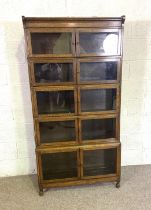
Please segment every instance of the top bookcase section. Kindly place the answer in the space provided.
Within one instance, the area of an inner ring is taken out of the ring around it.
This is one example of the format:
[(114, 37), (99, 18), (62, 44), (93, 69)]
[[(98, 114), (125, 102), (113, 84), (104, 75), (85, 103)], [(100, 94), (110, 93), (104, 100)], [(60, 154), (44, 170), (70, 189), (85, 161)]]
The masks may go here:
[(50, 20), (45, 18), (23, 18), (24, 26), (26, 32), (27, 38), (27, 52), (29, 57), (62, 57), (75, 57), (112, 56), (121, 55), (121, 39), (122, 23), (124, 23), (124, 16), (120, 18), (101, 18), (91, 19), (88, 25), (84, 18), (80, 18), (76, 19), (72, 18), (65, 23), (61, 18), (56, 19), (50, 18)]

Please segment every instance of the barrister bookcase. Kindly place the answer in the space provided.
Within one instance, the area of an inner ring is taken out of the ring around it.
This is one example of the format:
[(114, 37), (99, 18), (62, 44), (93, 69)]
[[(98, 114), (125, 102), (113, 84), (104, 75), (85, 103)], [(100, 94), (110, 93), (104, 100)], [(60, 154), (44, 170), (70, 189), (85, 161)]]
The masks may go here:
[(116, 187), (120, 187), (121, 154), (120, 133), (120, 109), (121, 87), (122, 55), (122, 46), (123, 28), (125, 16), (120, 17), (98, 18), (41, 18), (22, 17), (25, 35), (31, 94), (35, 136), (37, 167), (39, 190), (41, 196), (46, 188), (97, 183), (98, 182), (116, 182)]

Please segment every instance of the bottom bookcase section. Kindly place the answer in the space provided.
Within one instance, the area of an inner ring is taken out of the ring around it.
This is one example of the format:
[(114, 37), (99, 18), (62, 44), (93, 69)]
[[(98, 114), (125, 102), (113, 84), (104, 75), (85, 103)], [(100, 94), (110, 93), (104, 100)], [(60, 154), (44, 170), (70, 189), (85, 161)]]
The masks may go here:
[(67, 147), (59, 148), (42, 147), (42, 148), (36, 150), (37, 152), (38, 170), (38, 174), (40, 183), (59, 182), (63, 182), (75, 180), (94, 179), (116, 177), (120, 177), (120, 165), (121, 167), (120, 158), (120, 143), (106, 143), (108, 144), (92, 145), (86, 145), (72, 146), (68, 148)]
[(49, 151), (46, 153), (38, 153), (38, 160), (39, 164), (38, 165), (38, 169), (40, 177), (41, 180), (46, 181), (64, 180), (65, 179), (70, 180), (79, 178), (78, 177), (78, 155), (77, 151), (59, 151), (61, 152), (55, 151)]

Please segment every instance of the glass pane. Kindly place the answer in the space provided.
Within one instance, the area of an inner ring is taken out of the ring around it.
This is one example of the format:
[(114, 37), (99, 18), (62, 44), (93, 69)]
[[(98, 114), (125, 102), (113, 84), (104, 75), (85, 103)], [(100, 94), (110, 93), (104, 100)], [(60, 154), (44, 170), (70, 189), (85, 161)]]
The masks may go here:
[(38, 63), (34, 64), (34, 69), (35, 81), (38, 83), (54, 83), (69, 82), (73, 82), (73, 65), (70, 63)]
[(86, 32), (80, 32), (79, 36), (80, 44), (80, 53), (83, 54), (95, 53), (96, 54), (117, 54), (118, 50), (118, 33), (106, 32), (90, 32), (92, 33)]
[(38, 113), (41, 114), (51, 114), (68, 113), (74, 113), (75, 110), (74, 105), (74, 91), (72, 90), (65, 90), (63, 91), (40, 91), (36, 92), (37, 98)]
[(41, 155), (42, 163), (42, 168), (43, 178), (44, 180), (55, 179), (60, 179), (77, 177), (77, 153), (75, 152), (63, 152), (59, 153), (43, 154)]
[(86, 90), (81, 90), (81, 111), (90, 112), (95, 111), (99, 111), (114, 110), (116, 105), (116, 89), (84, 89)]
[(115, 149), (98, 149), (96, 150), (88, 151), (84, 151), (84, 165), (83, 170), (84, 176), (91, 176), (104, 175), (109, 174), (116, 173), (116, 164), (117, 150)]
[(72, 33), (69, 33), (65, 32), (63, 33), (31, 33), (31, 37), (32, 51), (33, 54), (67, 54), (72, 52), (71, 45), (72, 41)]
[(83, 120), (81, 121), (82, 131), (82, 139), (85, 140), (105, 139), (110, 138), (115, 138), (115, 128), (116, 120), (112, 118), (110, 119), (95, 119)]
[(112, 62), (85, 62), (80, 63), (80, 80), (83, 81), (93, 81), (110, 80), (117, 80), (117, 62), (116, 62), (110, 61)]
[(41, 143), (49, 143), (56, 142), (71, 141), (76, 140), (75, 133), (75, 121), (73, 120), (69, 120), (71, 121), (57, 121), (45, 122), (41, 122), (39, 123), (40, 133), (40, 139)]

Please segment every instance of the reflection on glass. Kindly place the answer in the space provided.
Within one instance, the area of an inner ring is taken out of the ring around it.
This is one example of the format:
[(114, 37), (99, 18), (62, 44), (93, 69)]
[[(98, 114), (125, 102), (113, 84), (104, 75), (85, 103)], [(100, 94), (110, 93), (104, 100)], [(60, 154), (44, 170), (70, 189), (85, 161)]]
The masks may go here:
[(115, 138), (115, 124), (116, 120), (112, 118), (108, 118), (110, 119), (95, 119), (83, 120), (81, 121), (82, 133), (82, 140), (91, 140), (100, 139)]
[(93, 33), (85, 32), (80, 32), (79, 36), (80, 44), (80, 53), (83, 54), (95, 53), (96, 54), (117, 54), (118, 50), (118, 33), (106, 32), (97, 32)]
[(117, 78), (117, 62), (116, 62), (110, 61), (112, 62), (84, 62), (80, 63), (80, 81), (93, 81), (110, 80), (116, 80)]
[(81, 111), (88, 112), (98, 111), (115, 110), (116, 102), (116, 89), (83, 89), (85, 90), (81, 90)]
[(112, 174), (116, 173), (116, 161), (117, 153), (116, 149), (98, 149), (96, 150), (88, 151), (84, 151), (84, 169), (83, 167), (84, 176), (92, 176), (103, 175)]
[(72, 41), (72, 33), (31, 33), (31, 37), (32, 51), (33, 54), (67, 54), (72, 52), (71, 45)]
[(75, 122), (74, 120), (70, 121), (72, 120), (68, 121), (56, 121), (44, 122), (40, 122), (39, 126), (40, 132), (40, 139), (41, 143), (48, 143), (59, 142), (68, 141), (72, 141), (76, 139), (75, 134)]
[(118, 41), (118, 35), (116, 34), (109, 34), (105, 39), (103, 43), (103, 47), (106, 54), (112, 54), (117, 53), (116, 49), (117, 51)]
[(55, 179), (60, 179), (77, 177), (77, 153), (75, 152), (63, 152), (59, 153), (43, 154), (41, 155), (42, 163), (42, 168), (43, 178), (44, 180)]
[(54, 83), (69, 82), (73, 82), (73, 65), (70, 63), (36, 63), (35, 65), (34, 63), (34, 67), (35, 81), (38, 83)]
[(72, 113), (75, 111), (74, 104), (74, 91), (72, 90), (65, 90), (63, 91), (40, 91), (36, 92), (37, 97), (38, 113), (41, 114), (51, 114), (68, 113)]

